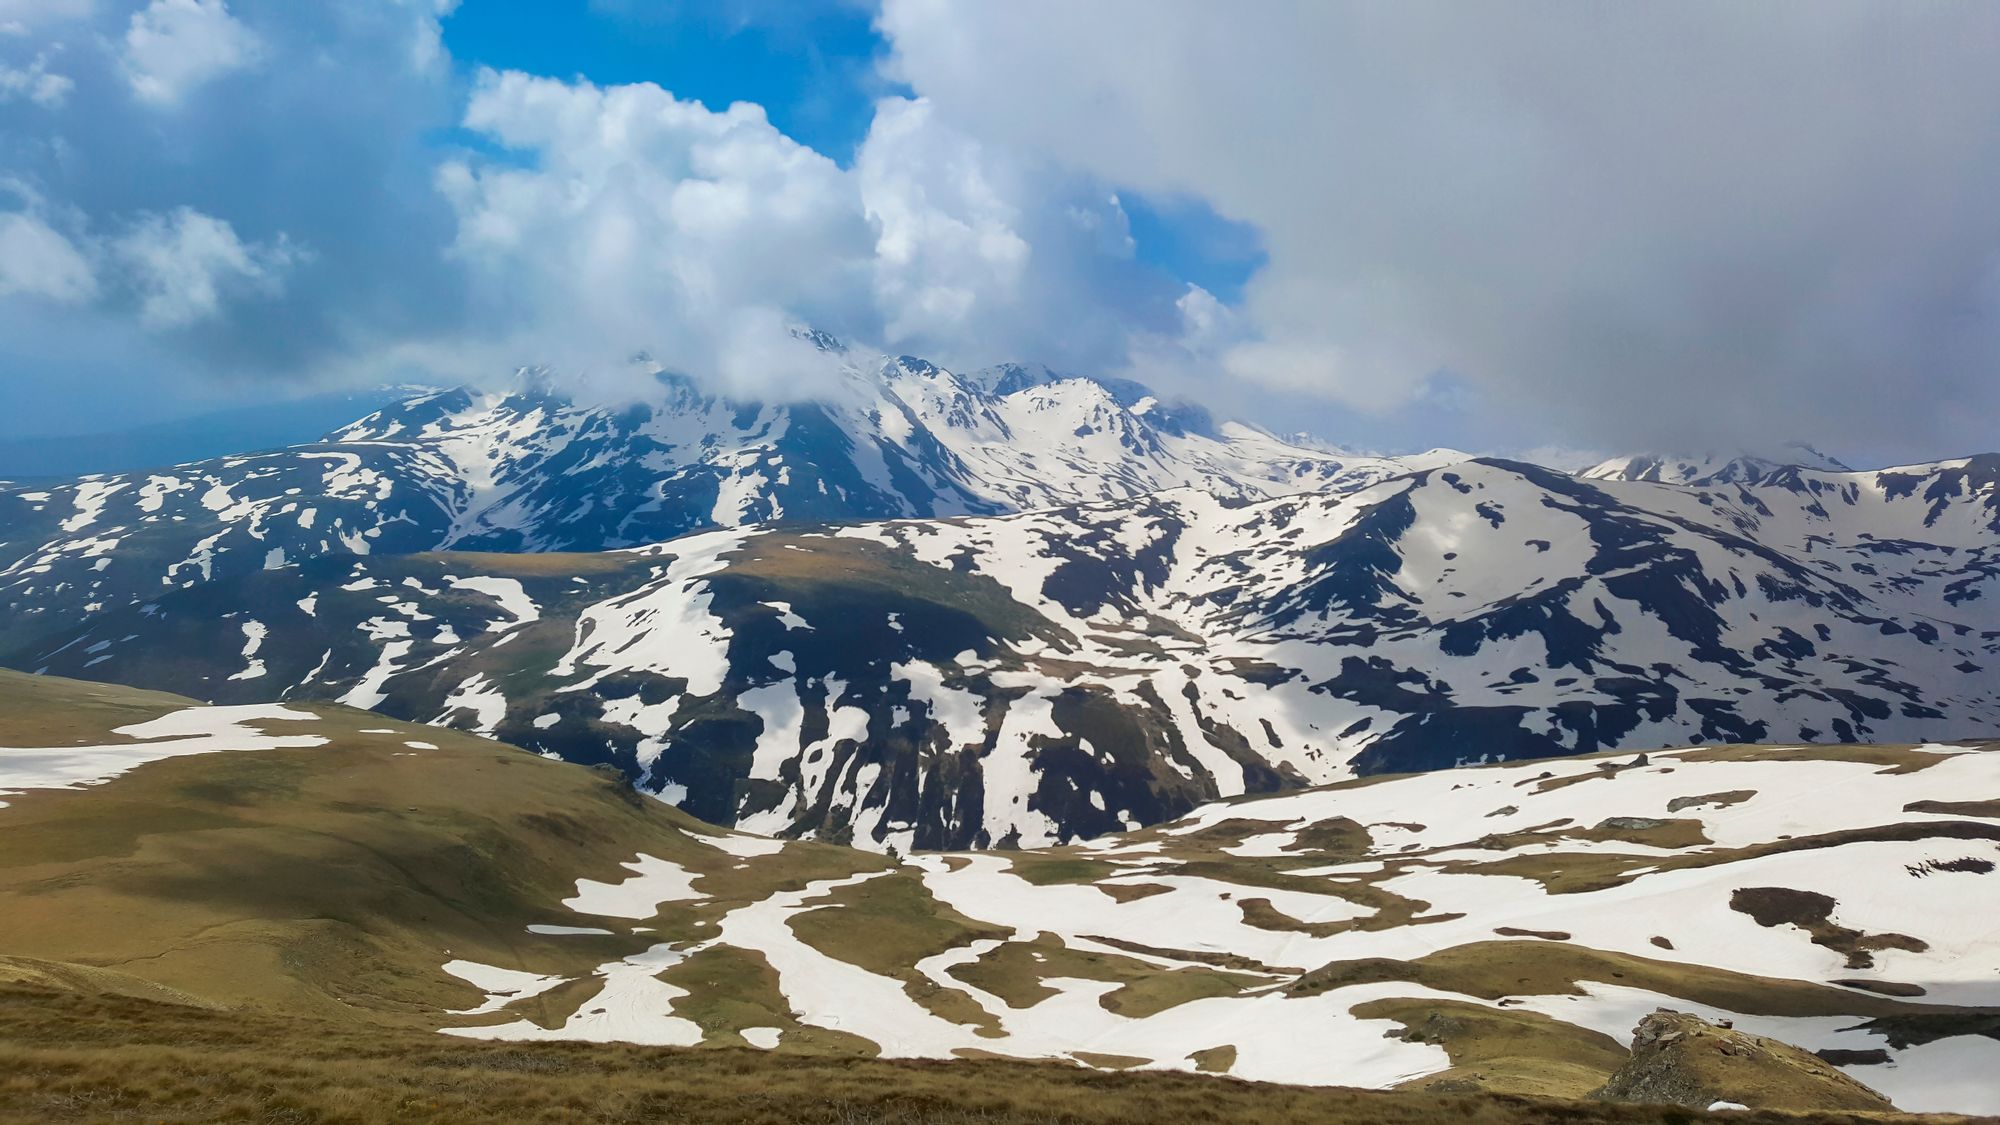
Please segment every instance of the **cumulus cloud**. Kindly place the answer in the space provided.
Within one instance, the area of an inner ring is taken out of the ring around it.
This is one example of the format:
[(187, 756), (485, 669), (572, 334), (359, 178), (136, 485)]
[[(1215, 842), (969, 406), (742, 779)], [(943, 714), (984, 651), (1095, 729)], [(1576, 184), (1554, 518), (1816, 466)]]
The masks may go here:
[[(601, 369), (637, 352), (740, 393), (810, 395), (827, 391), (823, 360), (783, 332), (785, 325), (812, 325), (851, 339), (955, 362), (984, 362), (1027, 354), (1054, 362), (1105, 364), (1119, 359), (1130, 320), (1171, 316), (1172, 285), (1134, 264), (1124, 214), (1107, 188), (1016, 161), (940, 126), (920, 100), (885, 98), (850, 170), (782, 135), (757, 106), (740, 103), (718, 113), (649, 84), (606, 87), (514, 73), (484, 72), (478, 79), (462, 123), (504, 151), (447, 163), (437, 179), (459, 222), (452, 255), (468, 268), (481, 322), (509, 326), (491, 342), (500, 353), (574, 369)], [(462, 353), (493, 369), (504, 366), (480, 349)]]
[(25, 99), (45, 109), (60, 108), (74, 87), (73, 81), (65, 75), (49, 70), (47, 53), (40, 53), (24, 66), (12, 66), (0, 61), (0, 102), (18, 99)]
[(0, 212), (0, 297), (27, 297), (60, 304), (83, 305), (101, 301), (108, 311), (129, 307), (147, 329), (177, 329), (219, 316), (230, 299), (268, 298), (281, 292), (286, 270), (310, 256), (282, 234), (268, 243), (244, 242), (229, 222), (185, 206), (166, 213), (143, 213), (130, 217), (113, 237), (89, 229), (86, 217), (72, 209), (52, 222), (47, 201), (31, 187), (16, 181), (0, 181), (0, 189), (19, 197), (19, 207)]
[(476, 83), (463, 123), (529, 160), (471, 159), (447, 163), (437, 183), (459, 219), (453, 255), (468, 267), (482, 322), (515, 326), (498, 344), (515, 359), (575, 368), (601, 368), (646, 350), (667, 366), (713, 375), (736, 387), (799, 375), (795, 369), (760, 370), (769, 349), (744, 347), (762, 328), (782, 342), (786, 320), (847, 325), (867, 282), (860, 257), (870, 238), (846, 175), (827, 158), (782, 136), (755, 105), (739, 103), (718, 114), (648, 83), (606, 88), (514, 73), (484, 72)]
[(1210, 356), (1235, 381), (1382, 410), (1418, 397), (1440, 370), (1473, 380), (1496, 412), (1630, 441), (1745, 440), (1777, 428), (1857, 444), (1891, 433), (1905, 446), (1992, 441), (1967, 421), (2000, 406), (2000, 210), (2000, 149), (1988, 143), (2000, 88), (1989, 45), (2000, 40), (2000, 10), (1989, 5), (1743, 4), (1469, 6), (1436, 3), (1219, 6), (1190, 0), (964, 5), (932, 0), (885, 0), (879, 24), (896, 49), (891, 67), (955, 126), (989, 144), (1021, 149), (1144, 191), (1189, 193), (1262, 231), (1270, 260), (1245, 291), (1245, 334)]
[[(1682, 5), (1473, 7), (1431, 3), (1219, 6), (1187, 0), (988, 4), (885, 0), (879, 23), (908, 96), (884, 97), (846, 166), (787, 137), (753, 104), (715, 110), (660, 88), (493, 72), (453, 75), (438, 22), (454, 0), (127, 0), (0, 0), (0, 165), (31, 194), (5, 217), (0, 313), (27, 324), (54, 304), (124, 370), (249, 378), (488, 379), (538, 361), (599, 378), (638, 351), (736, 392), (824, 394), (826, 370), (783, 330), (797, 323), (962, 367), (1009, 358), (1136, 376), (1269, 423), (1380, 445), (1720, 444), (1770, 433), (1919, 457), (1993, 442), (1976, 428), (1999, 409), (2000, 147), (1986, 142), (2000, 77), (1978, 48), (2000, 32), (2000, 8), (1953, 5)], [(1254, 230), (1266, 262), (1227, 302), (1148, 263), (1172, 258), (1133, 239), (1179, 198)], [(0, 370), (59, 369), (53, 333), (0, 333)]]
[(858, 161), (864, 213), (876, 225), (877, 297), (888, 314), (891, 336), (957, 329), (976, 312), (984, 292), (1016, 290), (1029, 263), (1031, 247), (1018, 231), (1021, 208), (994, 183), (977, 143), (960, 136), (935, 137), (929, 105), (900, 99), (884, 99)]
[(0, 0), (0, 35), (24, 36), (45, 25), (78, 19), (88, 15), (94, 6), (92, 0)]
[(259, 51), (259, 39), (230, 13), (224, 0), (154, 0), (145, 8), (133, 14), (124, 37), (123, 61), (127, 78), (135, 95), (148, 102), (176, 104), (187, 92), (219, 76), (252, 64)]
[(1028, 358), (1063, 367), (1100, 371), (1122, 364), (1132, 335), (1159, 330), (1173, 321), (1180, 285), (1137, 261), (1127, 216), (1110, 186), (1033, 156), (983, 142), (953, 125), (924, 100), (895, 97), (880, 101), (869, 133), (857, 152), (854, 170), (864, 212), (874, 229), (873, 291), (888, 344), (959, 364)]
[[(120, 400), (185, 393), (284, 393), (276, 384), (425, 379), (427, 371), (396, 365), (398, 350), (414, 339), (477, 334), (465, 318), (463, 271), (445, 258), (455, 229), (452, 211), (434, 189), (438, 131), (455, 123), (458, 97), (438, 37), (443, 0), (363, 0), (302, 4), (289, 0), (71, 5), (60, 19), (37, 19), (25, 40), (0, 39), (0, 57), (17, 66), (38, 56), (73, 82), (58, 113), (22, 97), (0, 99), (0, 159), (11, 193), (35, 201), (21, 211), (66, 238), (96, 283), (35, 330), (0, 334), (0, 426), (62, 415), (58, 391), (36, 389), (37, 373), (91, 370), (94, 387)], [(234, 55), (253, 64), (224, 80), (242, 83), (229, 97), (204, 97), (191, 85), (199, 68), (171, 71), (150, 65), (145, 34), (179, 36), (175, 11), (212, 31), (226, 18), (223, 39), (256, 44)], [(137, 96), (128, 68), (136, 59), (181, 95), (171, 106)], [(50, 299), (17, 291), (0, 311), (11, 325), (33, 324)], [(126, 36), (137, 29), (141, 51), (132, 55)]]
[(282, 237), (270, 244), (245, 244), (228, 222), (183, 206), (169, 214), (143, 216), (130, 231), (115, 241), (110, 250), (132, 276), (142, 322), (157, 328), (180, 327), (218, 315), (226, 292), (271, 294), (280, 288), (283, 271), (300, 257), (300, 252)]
[(0, 212), (0, 297), (23, 295), (63, 302), (80, 302), (95, 295), (97, 288), (95, 272), (85, 255), (69, 238), (35, 215), (22, 211)]

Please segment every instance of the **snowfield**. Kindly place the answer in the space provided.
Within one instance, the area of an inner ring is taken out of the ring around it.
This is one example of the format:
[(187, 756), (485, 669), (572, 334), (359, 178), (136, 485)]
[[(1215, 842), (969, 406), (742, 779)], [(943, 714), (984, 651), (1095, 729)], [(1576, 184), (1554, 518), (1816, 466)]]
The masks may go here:
[(316, 716), (275, 704), (190, 708), (113, 730), (128, 742), (35, 748), (0, 746), (0, 796), (38, 789), (77, 789), (101, 783), (149, 762), (197, 754), (313, 747), (326, 744), (327, 738), (309, 734), (290, 735), (270, 734), (252, 724), (288, 721), (315, 721)]
[[(453, 1023), (451, 1035), (699, 1042), (669, 993), (626, 975), (722, 947), (753, 954), (774, 971), (792, 1022), (862, 1037), (890, 1056), (943, 1058), (970, 1051), (1106, 1066), (1217, 1070), (1260, 1081), (1386, 1087), (1446, 1071), (1452, 1059), (1435, 1044), (1403, 1038), (1394, 1011), (1443, 1004), (1527, 1014), (1627, 1041), (1638, 1018), (1660, 1006), (1694, 1012), (1813, 1050), (1860, 1052), (1845, 1070), (1914, 1111), (1999, 1113), (2000, 913), (1980, 906), (2000, 902), (2000, 747), (1933, 746), (1697, 748), (1449, 771), (1209, 804), (1171, 825), (1047, 852), (927, 854), (740, 903), (721, 883), (783, 870), (813, 844), (708, 840), (739, 861), (714, 873), (658, 872), (674, 884), (652, 926), (692, 916), (713, 920), (713, 935), (600, 968), (605, 987), (561, 1028)], [(939, 919), (963, 918), (964, 936), (888, 972), (869, 948), (873, 894), (913, 879)], [(641, 912), (571, 899), (579, 913), (639, 919)], [(1516, 955), (1559, 979), (1539, 984), (1505, 965)], [(826, 910), (853, 920), (800, 929)], [(754, 1046), (783, 1047), (783, 1035), (759, 1030)], [(1203, 982), (1167, 996), (1165, 981)]]

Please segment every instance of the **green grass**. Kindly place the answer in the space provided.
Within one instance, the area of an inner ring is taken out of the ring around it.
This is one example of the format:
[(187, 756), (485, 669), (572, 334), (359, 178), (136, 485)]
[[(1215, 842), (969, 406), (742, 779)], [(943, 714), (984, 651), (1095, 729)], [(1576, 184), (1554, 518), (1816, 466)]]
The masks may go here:
[[(1578, 991), (1586, 981), (1613, 981), (1750, 1014), (1851, 1016), (1925, 1029), (1959, 1015), (1882, 996), (1599, 952), (1550, 940), (1479, 942), (1412, 961), (1349, 961), (1310, 971), (1133, 943), (1102, 953), (1047, 935), (1007, 941), (950, 971), (966, 991), (916, 973), (922, 959), (1007, 933), (936, 900), (914, 867), (826, 843), (789, 842), (776, 854), (742, 860), (704, 842), (715, 829), (632, 791), (616, 776), (542, 759), (486, 740), (331, 706), (311, 706), (312, 721), (268, 723), (273, 732), (323, 734), (319, 749), (221, 753), (158, 761), (88, 790), (19, 793), (0, 814), (0, 1109), (0, 1119), (342, 1121), (509, 1119), (930, 1121), (1425, 1120), (1428, 1111), (1491, 1121), (1496, 1105), (1570, 1121), (1657, 1120), (1496, 1099), (1437, 1100), (1466, 1089), (1575, 1097), (1613, 1067), (1601, 1036), (1521, 1012), (1434, 1001), (1383, 999), (1364, 1010), (1443, 1047), (1454, 1065), (1402, 1101), (1173, 1076), (1110, 1076), (975, 1058), (944, 1068), (879, 1062), (875, 1043), (801, 1021), (762, 954), (720, 945), (697, 951), (661, 975), (686, 993), (673, 1007), (707, 1036), (702, 1050), (488, 1044), (437, 1037), (446, 1010), (474, 1006), (480, 993), (439, 971), (453, 957), (575, 978), (498, 1014), (456, 1022), (560, 1025), (599, 989), (594, 967), (662, 943), (709, 939), (727, 912), (815, 882), (877, 876), (822, 892), (788, 921), (799, 940), (828, 955), (896, 980), (933, 1014), (992, 1035), (1001, 1026), (969, 993), (981, 989), (1018, 1010), (1054, 996), (1056, 977), (1105, 981), (1104, 1008), (1137, 1019), (1202, 999), (1282, 987), (1301, 996), (1352, 983), (1401, 980), (1484, 999)], [(1434, 908), (1356, 879), (1303, 878), (1293, 871), (1366, 848), (1367, 830), (1347, 820), (1306, 826), (1298, 855), (1246, 858), (1222, 850), (1275, 825), (1240, 818), (1191, 835), (1134, 834), (1165, 846), (1129, 868), (1066, 849), (1010, 854), (1014, 873), (1034, 884), (1088, 884), (1118, 872), (1222, 879), (1252, 924), (1319, 933), (1423, 924)], [(111, 728), (183, 706), (174, 696), (12, 676), (0, 726), (107, 742)], [(645, 920), (579, 918), (559, 905), (580, 878), (618, 882), (640, 852), (682, 865), (701, 899), (667, 903)], [(1361, 919), (1321, 924), (1284, 917), (1258, 887), (1325, 893), (1369, 908)], [(602, 924), (610, 935), (541, 937), (528, 924)], [(745, 1028), (779, 1029), (776, 1054), (740, 1050)], [(1229, 1066), (1235, 1049), (1219, 1041), (1187, 1057), (1208, 1070)], [(1992, 826), (1939, 821), (1895, 831), (1988, 833)], [(1101, 1056), (1107, 1068), (1182, 1060)], [(1785, 841), (1766, 848), (1825, 846), (1842, 838)], [(1144, 883), (1113, 885), (1113, 897), (1146, 894)], [(1639, 832), (1682, 833), (1679, 821)]]
[(1016, 853), (1009, 856), (1011, 873), (1027, 882), (1037, 885), (1089, 884), (1119, 873), (1120, 867), (1107, 861), (1045, 853)]
[(740, 1032), (746, 1028), (775, 1027), (781, 1030), (781, 1044), (787, 1049), (819, 1054), (874, 1057), (880, 1052), (874, 1043), (853, 1035), (800, 1023), (782, 994), (777, 973), (760, 953), (726, 946), (714, 946), (698, 951), (659, 975), (661, 980), (689, 991), (689, 995), (675, 1000), (674, 1015), (696, 1022), (708, 1034), (711, 1045), (748, 1047)]
[(189, 704), (179, 696), (107, 684), (40, 676), (0, 669), (0, 738), (0, 747), (44, 747), (86, 745), (120, 740), (110, 732), (116, 728), (153, 719)]

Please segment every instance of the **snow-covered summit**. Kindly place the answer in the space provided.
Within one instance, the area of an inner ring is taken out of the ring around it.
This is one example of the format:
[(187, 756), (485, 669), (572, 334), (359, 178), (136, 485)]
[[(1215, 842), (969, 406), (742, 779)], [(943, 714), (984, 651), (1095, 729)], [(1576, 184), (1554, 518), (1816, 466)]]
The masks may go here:
[[(1132, 381), (1060, 374), (1045, 367), (1012, 364), (961, 374), (914, 357), (870, 355), (828, 347), (838, 358), (837, 382), (821, 396), (757, 404), (711, 395), (686, 379), (661, 374), (642, 395), (606, 405), (580, 401), (537, 372), (507, 393), (452, 392), (397, 404), (331, 434), (332, 443), (390, 443), (423, 450), (473, 487), (448, 545), (499, 546), (508, 549), (595, 549), (654, 541), (702, 528), (770, 522), (991, 514), (1120, 498), (1187, 485), (1239, 500), (1325, 489), (1346, 492), (1412, 470), (1418, 463), (1293, 442), (1238, 422), (1216, 422), (1197, 406), (1168, 403)], [(1465, 454), (1439, 450), (1420, 459), (1423, 467), (1465, 460)]]
[(1309, 491), (1349, 492), (1410, 471), (1466, 459), (1448, 450), (1409, 459), (1351, 454), (1330, 446), (1284, 439), (1240, 422), (1217, 422), (1198, 407), (1169, 403), (1134, 382), (1061, 374), (1044, 367), (1009, 364), (964, 375), (915, 357), (861, 352), (820, 333), (811, 339), (827, 358), (825, 387), (784, 401), (743, 401), (719, 395), (680, 375), (639, 372), (614, 396), (582, 397), (546, 368), (523, 368), (506, 390), (426, 389), (335, 430), (317, 444), (30, 488), (0, 488), (0, 634), (12, 613), (53, 620), (65, 612), (92, 612), (192, 583), (320, 556), (432, 550), (589, 551), (640, 545), (717, 527), (1000, 514), (1076, 503), (1124, 500), (1166, 488), (1192, 487), (1232, 500), (1255, 500)]
[(1814, 471), (1846, 473), (1854, 469), (1808, 444), (1793, 441), (1771, 451), (1752, 452), (1685, 454), (1641, 454), (1608, 459), (1578, 474), (1588, 479), (1627, 480), (1695, 486), (1712, 486), (1761, 480), (1782, 468), (1800, 468)]

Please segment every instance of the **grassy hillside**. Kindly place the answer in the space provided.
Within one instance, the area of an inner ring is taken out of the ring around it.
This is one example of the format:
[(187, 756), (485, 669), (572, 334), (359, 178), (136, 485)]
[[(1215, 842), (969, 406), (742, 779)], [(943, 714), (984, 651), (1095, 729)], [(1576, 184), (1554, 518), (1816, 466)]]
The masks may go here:
[[(1627, 1064), (1631, 1012), (1661, 1002), (1735, 1013), (1762, 1029), (1887, 1045), (1909, 1073), (2000, 1038), (2000, 1011), (1953, 1002), (1946, 973), (1909, 981), (1928, 933), (1945, 969), (1958, 953), (1930, 927), (1936, 905), (1985, 886), (1973, 854), (2000, 836), (1962, 811), (1988, 758), (1904, 749), (1814, 750), (1807, 759), (1694, 751), (1647, 765), (1600, 759), (1402, 779), (1215, 806), (1194, 819), (1073, 849), (891, 858), (834, 846), (727, 834), (631, 790), (620, 778), (466, 735), (331, 706), (202, 708), (156, 693), (5, 673), (0, 692), (0, 1051), (19, 1061), (0, 1078), (0, 1111), (21, 1120), (271, 1121), (510, 1120), (888, 1121), (1419, 1120), (1671, 1121), (1688, 1115), (1581, 1104)], [(1802, 969), (1759, 975), (1699, 946), (1701, 917), (1653, 923), (1641, 908), (1592, 906), (1656, 877), (1702, 878), (1823, 855), (1847, 873), (1875, 846), (1968, 852), (1893, 888), (1910, 916), (1891, 934), (1785, 886), (1722, 910)], [(1885, 832), (1802, 832), (1750, 846), (1744, 816), (1783, 829), (1755, 796), (1772, 784), (1723, 784), (1724, 773), (1839, 786), (1852, 774), (1890, 809), (1915, 792), (1954, 806)], [(1576, 823), (1564, 802), (1658, 802), (1687, 788), (1679, 817)], [(36, 763), (111, 761), (89, 785), (49, 788)], [(1165, 1071), (1401, 1088), (1390, 1094), (1243, 1082)], [(1631, 916), (1642, 952), (1615, 930), (1573, 935), (1574, 918)], [(1811, 973), (1863, 954), (1881, 960), (1832, 983)], [(1537, 888), (1500, 913), (1486, 887)], [(1521, 830), (1501, 831), (1495, 797), (1520, 805)], [(195, 739), (208, 751), (131, 765)], [(1413, 822), (1405, 806), (1435, 810), (1439, 828)], [(1757, 1087), (1792, 1092), (1792, 1073)]]
[[(236, 1011), (224, 1013), (117, 997), (0, 986), (0, 1122), (125, 1122), (170, 1125), (233, 1122), (381, 1125), (410, 1122), (698, 1122), (707, 1125), (1150, 1125), (1157, 1122), (1288, 1122), (1300, 1125), (1598, 1125), (1682, 1125), (1703, 1116), (1670, 1107), (1563, 1102), (1505, 1095), (1386, 1092), (1292, 1087), (1177, 1074), (1106, 1074), (1061, 1065), (989, 1060), (934, 1062), (776, 1056), (739, 1049), (688, 1051), (619, 1045), (470, 1043), (415, 1032)], [(1755, 1125), (1938, 1121), (1934, 1118), (1851, 1113), (1801, 1114), (1728, 1114), (1729, 1121)]]
[[(214, 753), (157, 761), (87, 790), (34, 790), (6, 796), (0, 815), (0, 955), (115, 970), (226, 1004), (249, 1004), (326, 1018), (434, 1025), (439, 1011), (474, 1005), (479, 992), (437, 971), (444, 954), (481, 962), (533, 963), (584, 975), (616, 946), (571, 935), (536, 935), (530, 924), (574, 922), (558, 905), (584, 876), (617, 879), (623, 863), (640, 851), (722, 874), (731, 860), (689, 834), (705, 827), (660, 802), (638, 796), (616, 775), (570, 766), (455, 731), (397, 723), (367, 712), (318, 705), (294, 708), (308, 719), (259, 725), (328, 739), (310, 750)], [(108, 741), (110, 729), (189, 703), (156, 693), (1, 673), (0, 727), (16, 745)], [(738, 888), (746, 900), (801, 886), (810, 878), (884, 866), (878, 858), (828, 846), (799, 845), (788, 870)], [(48, 715), (59, 738), (22, 739), (42, 721)]]

